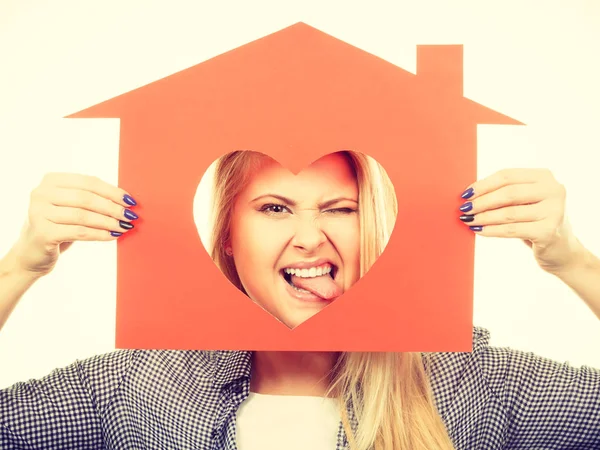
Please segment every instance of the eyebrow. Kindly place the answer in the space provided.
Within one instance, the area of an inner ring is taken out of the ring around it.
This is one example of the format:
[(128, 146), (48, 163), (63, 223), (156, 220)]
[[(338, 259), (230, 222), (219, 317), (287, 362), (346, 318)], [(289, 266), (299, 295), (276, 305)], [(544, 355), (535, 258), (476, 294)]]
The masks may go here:
[[(275, 194), (264, 194), (252, 200), (251, 199), (251, 203), (266, 197), (270, 197), (275, 198), (291, 206), (296, 206), (297, 204), (296, 202), (286, 197)], [(350, 201), (358, 204), (357, 200), (345, 197), (338, 197), (318, 204), (318, 208), (321, 209), (326, 208), (335, 204), (341, 201)]]

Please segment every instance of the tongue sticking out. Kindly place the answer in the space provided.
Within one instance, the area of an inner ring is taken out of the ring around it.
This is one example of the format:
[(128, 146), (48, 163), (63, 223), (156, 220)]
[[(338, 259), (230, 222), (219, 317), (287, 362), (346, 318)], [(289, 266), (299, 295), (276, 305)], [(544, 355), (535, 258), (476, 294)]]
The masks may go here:
[(339, 296), (342, 294), (342, 290), (333, 280), (330, 275), (326, 275), (309, 278), (304, 278), (292, 275), (291, 280), (294, 285), (300, 288), (308, 291), (320, 297), (325, 300), (330, 300)]

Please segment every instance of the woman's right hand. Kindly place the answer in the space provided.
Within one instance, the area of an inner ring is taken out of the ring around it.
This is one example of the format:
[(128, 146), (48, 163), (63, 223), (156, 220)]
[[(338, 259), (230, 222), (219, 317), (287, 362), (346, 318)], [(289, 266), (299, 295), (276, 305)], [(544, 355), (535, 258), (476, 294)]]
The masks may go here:
[(52, 271), (61, 253), (65, 251), (76, 241), (112, 241), (117, 239), (120, 234), (111, 236), (111, 232), (124, 233), (133, 228), (131, 221), (138, 217), (129, 209), (133, 206), (126, 202), (125, 198), (132, 199), (124, 190), (105, 182), (94, 176), (66, 173), (50, 173), (45, 175), (40, 185), (31, 192), (28, 216), (18, 240), (11, 250), (18, 269), (28, 271), (42, 277)]

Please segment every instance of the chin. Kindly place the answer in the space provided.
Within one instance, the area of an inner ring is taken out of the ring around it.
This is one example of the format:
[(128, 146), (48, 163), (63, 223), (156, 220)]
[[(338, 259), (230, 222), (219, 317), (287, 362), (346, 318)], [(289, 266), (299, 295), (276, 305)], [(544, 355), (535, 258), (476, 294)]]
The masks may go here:
[(318, 311), (310, 314), (300, 315), (302, 316), (297, 316), (289, 318), (286, 318), (286, 320), (282, 320), (283, 323), (290, 328), (294, 328), (300, 325), (308, 320), (318, 313)]
[[(282, 298), (286, 298), (288, 293), (282, 292), (278, 292), (271, 294), (267, 294), (262, 298), (268, 297), (270, 301), (265, 301), (257, 300), (257, 295), (249, 296), (251, 300), (276, 319), (292, 330), (293, 329), (320, 312), (328, 303), (323, 305), (319, 305), (307, 303), (306, 305), (283, 305), (279, 304)], [(277, 302), (273, 301), (273, 297), (278, 297)]]

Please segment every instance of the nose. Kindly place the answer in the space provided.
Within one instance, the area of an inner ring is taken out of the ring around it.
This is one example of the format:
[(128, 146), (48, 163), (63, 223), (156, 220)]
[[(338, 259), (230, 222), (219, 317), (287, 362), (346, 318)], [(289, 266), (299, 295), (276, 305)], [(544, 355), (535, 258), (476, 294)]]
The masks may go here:
[(326, 240), (326, 236), (321, 229), (318, 219), (312, 215), (308, 215), (302, 219), (298, 218), (292, 243), (294, 247), (309, 253), (316, 251)]

